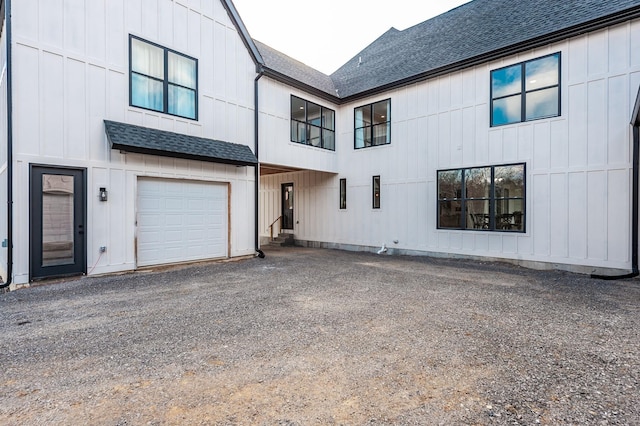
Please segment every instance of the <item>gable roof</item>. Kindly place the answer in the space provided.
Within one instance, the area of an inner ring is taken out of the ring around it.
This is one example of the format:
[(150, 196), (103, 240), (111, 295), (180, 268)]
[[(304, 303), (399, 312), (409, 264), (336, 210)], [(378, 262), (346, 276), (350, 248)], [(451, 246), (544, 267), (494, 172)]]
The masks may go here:
[[(298, 86), (304, 90), (308, 90), (312, 88), (322, 92), (323, 96), (328, 95), (332, 97), (336, 97), (336, 90), (332, 79), (327, 75), (270, 47), (265, 44), (255, 40), (254, 41), (262, 55), (266, 67), (268, 67), (267, 73), (279, 80), (286, 80), (287, 83), (294, 86)], [(302, 83), (301, 87), (298, 83)]]
[(385, 33), (332, 74), (327, 76), (260, 43), (255, 43), (263, 56), (265, 70), (273, 72), (273, 77), (296, 81), (307, 89), (328, 100), (339, 103), (383, 92), (392, 88), (423, 80), (554, 42), (586, 32), (595, 30), (640, 17), (640, 0), (474, 0), (448, 12), (402, 31), (392, 28)]
[(117, 149), (129, 152), (204, 161), (243, 166), (255, 166), (258, 162), (256, 157), (248, 146), (198, 137), (111, 121), (104, 120), (106, 135), (112, 149)]
[(265, 63), (261, 55), (242, 20), (232, 0), (220, 0), (228, 15), (231, 20), (238, 31), (243, 43), (247, 49), (253, 60), (257, 65)]

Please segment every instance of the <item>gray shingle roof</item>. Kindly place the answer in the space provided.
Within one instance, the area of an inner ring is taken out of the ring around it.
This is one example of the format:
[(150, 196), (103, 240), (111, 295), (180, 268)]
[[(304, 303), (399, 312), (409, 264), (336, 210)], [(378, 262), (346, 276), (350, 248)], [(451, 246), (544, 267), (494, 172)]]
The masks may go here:
[(198, 137), (181, 134), (123, 123), (104, 120), (106, 134), (112, 149), (118, 149), (129, 152), (188, 159), (243, 166), (253, 166), (257, 164), (257, 159), (248, 146)]
[[(615, 23), (617, 18), (628, 19), (640, 16), (640, 0), (474, 0), (446, 13), (402, 31), (392, 28), (351, 59), (329, 77), (330, 83), (323, 79), (324, 75), (294, 60), (277, 61), (279, 54), (262, 44), (257, 45), (264, 57), (266, 67), (277, 69), (279, 73), (327, 93), (337, 90), (340, 99), (358, 96), (408, 81), (426, 77), (457, 67), (469, 66), (476, 60), (499, 54), (506, 55), (530, 47), (535, 43), (543, 44), (552, 41), (554, 36), (566, 37), (597, 28), (599, 21), (603, 25)], [(267, 48), (272, 51), (265, 55)]]
[(334, 83), (329, 76), (272, 48), (267, 45), (256, 40), (254, 42), (261, 54), (266, 66), (270, 69), (285, 76), (321, 91), (332, 96), (336, 95)]

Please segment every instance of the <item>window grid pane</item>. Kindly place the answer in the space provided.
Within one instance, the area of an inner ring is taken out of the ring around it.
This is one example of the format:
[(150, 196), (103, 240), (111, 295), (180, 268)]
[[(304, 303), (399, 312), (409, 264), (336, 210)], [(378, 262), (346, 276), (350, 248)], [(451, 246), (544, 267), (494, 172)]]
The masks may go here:
[(162, 80), (164, 80), (164, 53), (163, 49), (137, 39), (132, 39), (131, 46), (132, 51), (131, 58), (131, 68), (134, 72)]
[(438, 229), (456, 229), (521, 232), (525, 232), (525, 164), (510, 165), (438, 171), (437, 175), (438, 195)]
[(550, 55), (491, 71), (491, 126), (497, 126), (553, 117), (560, 116), (560, 52)]
[(131, 105), (152, 110), (163, 112), (164, 106), (163, 82), (148, 77), (133, 73), (131, 76)]
[(391, 101), (388, 99), (376, 103), (354, 108), (354, 148), (356, 149), (374, 146), (386, 145), (391, 143), (391, 126), (390, 115)]
[(168, 63), (169, 83), (196, 90), (196, 62), (189, 58), (170, 52), (168, 54)]
[[(130, 105), (196, 120), (197, 116), (197, 60), (137, 38), (130, 35)], [(168, 72), (165, 76), (165, 66)]]
[(319, 105), (291, 95), (291, 141), (329, 150), (335, 150), (335, 138), (334, 129), (335, 113), (332, 109), (325, 108)]
[(196, 115), (195, 106), (195, 90), (172, 85), (168, 85), (168, 110), (169, 114), (177, 115), (183, 117), (195, 119)]
[(306, 126), (304, 123), (293, 120), (291, 122), (291, 141), (299, 143), (306, 143)]

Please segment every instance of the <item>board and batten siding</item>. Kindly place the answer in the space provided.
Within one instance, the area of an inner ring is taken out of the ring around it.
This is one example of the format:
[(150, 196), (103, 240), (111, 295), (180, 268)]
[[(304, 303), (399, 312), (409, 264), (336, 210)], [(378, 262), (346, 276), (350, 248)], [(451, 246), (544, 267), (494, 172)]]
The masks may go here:
[[(13, 40), (15, 181), (16, 200), (28, 200), (30, 163), (87, 168), (88, 232), (87, 264), (96, 274), (135, 268), (135, 194), (137, 177), (144, 176), (230, 183), (231, 237), (230, 257), (254, 253), (254, 173), (252, 167), (239, 167), (196, 161), (127, 153), (111, 150), (106, 139), (103, 120), (111, 120), (246, 145), (253, 149), (253, 81), (255, 77), (255, 65), (220, 1), (138, 0), (21, 0), (12, 4)], [(129, 106), (129, 34), (134, 35), (198, 59), (198, 120), (194, 121)], [(15, 283), (28, 281), (29, 255), (27, 244), (15, 244)], [(28, 202), (16, 202), (14, 235), (29, 235)], [(109, 192), (109, 202), (98, 202), (99, 187), (106, 187)], [(97, 262), (101, 245), (107, 246), (107, 251)]]
[[(5, 21), (2, 26), (2, 31), (0, 37), (0, 71), (0, 106), (0, 206), (8, 206), (8, 201), (7, 187), (8, 183), (8, 152), (7, 123), (7, 63), (6, 40), (7, 34)], [(0, 207), (0, 243), (8, 238), (8, 216), (7, 208)], [(8, 248), (0, 244), (0, 278), (7, 283), (7, 272)]]
[[(547, 265), (584, 271), (631, 268), (631, 224), (632, 134), (629, 120), (640, 82), (640, 21), (633, 21), (408, 86), (342, 106), (337, 111), (336, 133), (337, 173), (329, 175), (311, 171), (261, 177), (262, 235), (267, 235), (264, 216), (273, 217), (279, 207), (279, 183), (293, 181), (297, 195), (296, 213), (301, 219), (294, 232), (296, 239), (334, 244), (379, 247), (384, 243), (390, 248), (447, 255), (485, 256), (542, 266)], [(437, 230), (437, 170), (506, 164), (526, 162), (526, 233)], [(490, 70), (546, 55), (561, 51), (561, 113), (559, 117), (491, 128), (489, 122)], [(353, 108), (387, 98), (391, 99), (392, 133), (390, 145), (353, 150)], [(381, 175), (381, 209), (371, 209), (371, 180), (373, 175)], [(338, 209), (339, 178), (347, 178), (347, 210)]]
[(334, 151), (291, 142), (291, 94), (303, 99), (336, 111), (336, 126), (339, 107), (326, 101), (305, 93), (297, 89), (293, 89), (268, 77), (263, 76), (259, 81), (259, 150), (261, 163), (328, 172), (333, 173), (337, 172), (337, 164), (339, 155), (338, 148)]

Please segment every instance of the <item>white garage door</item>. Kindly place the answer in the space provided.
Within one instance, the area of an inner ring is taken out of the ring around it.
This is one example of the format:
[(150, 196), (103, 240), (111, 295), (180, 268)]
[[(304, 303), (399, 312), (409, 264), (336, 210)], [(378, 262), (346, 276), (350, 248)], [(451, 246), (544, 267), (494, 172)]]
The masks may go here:
[(208, 183), (182, 180), (139, 178), (137, 193), (137, 265), (143, 266), (227, 257), (228, 237), (228, 200), (226, 184)]

